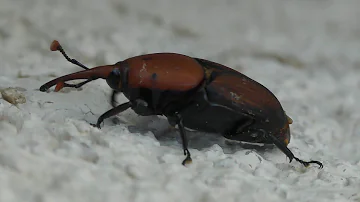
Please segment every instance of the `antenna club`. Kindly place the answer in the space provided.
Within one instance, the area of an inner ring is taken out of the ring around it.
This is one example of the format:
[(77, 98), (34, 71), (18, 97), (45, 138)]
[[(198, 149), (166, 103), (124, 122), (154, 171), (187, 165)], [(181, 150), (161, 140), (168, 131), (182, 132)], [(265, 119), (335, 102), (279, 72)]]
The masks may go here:
[(60, 46), (60, 43), (56, 40), (55, 40), (51, 43), (50, 47), (50, 50), (53, 51), (57, 51)]

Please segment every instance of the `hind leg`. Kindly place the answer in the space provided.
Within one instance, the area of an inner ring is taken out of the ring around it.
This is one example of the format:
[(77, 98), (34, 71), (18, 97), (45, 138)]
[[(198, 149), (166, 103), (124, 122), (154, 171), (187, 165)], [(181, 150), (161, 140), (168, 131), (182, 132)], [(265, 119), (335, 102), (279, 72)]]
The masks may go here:
[(234, 127), (225, 134), (224, 137), (230, 140), (240, 141), (247, 142), (252, 142), (256, 141), (257, 133), (254, 133), (254, 131), (250, 130), (249, 127), (251, 125), (255, 122), (255, 120), (248, 118), (250, 119), (243, 119), (234, 124)]
[(262, 130), (264, 138), (265, 138), (271, 141), (290, 159), (290, 163), (294, 159), (305, 166), (306, 167), (307, 167), (311, 164), (315, 164), (319, 165), (320, 170), (322, 167), (323, 169), (323, 164), (320, 162), (315, 160), (309, 161), (305, 161), (298, 158), (294, 156), (294, 155), (283, 142), (279, 141), (277, 138), (272, 135), (268, 134), (267, 132)]

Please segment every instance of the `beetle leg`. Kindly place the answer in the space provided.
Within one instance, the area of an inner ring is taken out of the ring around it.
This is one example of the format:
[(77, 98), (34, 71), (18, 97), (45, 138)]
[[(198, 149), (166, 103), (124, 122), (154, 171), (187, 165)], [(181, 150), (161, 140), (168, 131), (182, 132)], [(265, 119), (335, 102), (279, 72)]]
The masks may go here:
[(99, 117), (96, 124), (90, 124), (99, 128), (100, 128), (100, 125), (103, 121), (105, 119), (120, 113), (126, 110), (132, 106), (133, 105), (129, 102), (125, 102), (127, 103), (124, 103), (116, 107), (109, 110), (103, 114)]
[(116, 107), (116, 102), (117, 104), (116, 100), (116, 96), (119, 92), (120, 94), (120, 92), (113, 90), (111, 97), (111, 105), (114, 107)]
[(264, 131), (263, 131), (265, 138), (271, 140), (286, 156), (290, 158), (290, 163), (291, 163), (293, 159), (294, 159), (302, 164), (306, 167), (313, 163), (319, 165), (319, 169), (323, 168), (323, 164), (321, 162), (317, 161), (304, 161), (294, 156), (294, 154), (289, 150), (285, 144), (281, 142), (276, 138), (272, 135), (270, 135)]
[(139, 99), (137, 99), (132, 101), (132, 105), (131, 107), (133, 111), (139, 115), (144, 116), (155, 115), (156, 113), (154, 111), (145, 100)]
[(249, 126), (254, 123), (254, 119), (249, 119), (245, 122), (242, 121), (242, 123), (238, 128), (237, 126), (235, 134), (243, 132), (245, 128)]
[(176, 114), (174, 118), (176, 119), (176, 124), (178, 125), (182, 141), (183, 151), (184, 149), (184, 155), (186, 155), (186, 158), (183, 160), (182, 165), (190, 164), (192, 162), (191, 155), (188, 149), (188, 140), (185, 132), (185, 128), (183, 124), (183, 120), (181, 116), (178, 114)]
[[(254, 123), (254, 119), (250, 118), (246, 119), (242, 119), (234, 124), (234, 127), (228, 131), (223, 134), (224, 137), (230, 140), (244, 141), (246, 142), (251, 140), (248, 139), (254, 139), (254, 137), (248, 137), (241, 134), (245, 132), (243, 131), (246, 131), (247, 127)], [(240, 139), (238, 138), (243, 137)]]

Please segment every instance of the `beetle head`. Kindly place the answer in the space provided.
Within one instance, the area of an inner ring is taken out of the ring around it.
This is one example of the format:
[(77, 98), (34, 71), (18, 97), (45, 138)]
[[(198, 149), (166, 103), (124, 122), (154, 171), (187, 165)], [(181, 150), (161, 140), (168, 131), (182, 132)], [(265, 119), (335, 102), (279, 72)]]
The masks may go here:
[[(60, 51), (65, 58), (71, 63), (76, 65), (86, 70), (66, 75), (52, 80), (48, 82), (40, 87), (40, 91), (46, 91), (52, 86), (56, 85), (55, 91), (58, 91), (64, 87), (77, 87), (81, 86), (86, 83), (100, 78), (102, 79), (106, 79), (111, 88), (119, 89), (121, 86), (119, 87), (120, 82), (116, 86), (116, 81), (120, 81), (120, 70), (116, 68), (120, 67), (117, 64), (113, 65), (105, 65), (92, 68), (91, 69), (74, 59), (69, 58), (65, 51), (57, 40), (54, 40), (50, 46), (50, 51)], [(65, 83), (65, 81), (76, 80), (79, 79), (87, 79), (87, 81), (80, 83), (82, 85), (73, 85)]]

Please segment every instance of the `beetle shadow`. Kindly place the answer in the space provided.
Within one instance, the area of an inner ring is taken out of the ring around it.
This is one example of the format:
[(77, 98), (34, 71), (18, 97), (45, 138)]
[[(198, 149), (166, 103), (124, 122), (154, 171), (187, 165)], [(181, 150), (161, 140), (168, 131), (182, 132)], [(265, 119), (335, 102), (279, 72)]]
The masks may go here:
[[(186, 134), (189, 141), (188, 145), (189, 149), (196, 149), (200, 151), (211, 147), (216, 144), (220, 146), (225, 154), (232, 154), (238, 151), (243, 150), (255, 150), (261, 153), (274, 149), (276, 147), (273, 145), (259, 145), (230, 140), (224, 138), (221, 134), (200, 132), (186, 129)], [(136, 121), (132, 121), (132, 124), (127, 126), (130, 133), (139, 133), (143, 135), (147, 135), (150, 130), (153, 133), (155, 137), (160, 143), (160, 145), (164, 146), (177, 147), (182, 148), (182, 144), (179, 129), (171, 127), (166, 119), (157, 116), (144, 117), (140, 116), (136, 118)]]
[[(220, 134), (213, 133), (209, 133), (194, 131), (187, 131), (187, 133), (189, 141), (189, 148), (200, 150), (206, 149), (216, 144), (220, 146), (223, 150), (224, 154), (233, 154), (239, 151), (244, 150), (256, 150), (256, 151), (261, 153), (269, 150), (274, 148), (274, 145), (259, 145), (247, 143), (239, 141), (228, 140)], [(179, 132), (177, 129), (174, 133), (179, 136)]]

